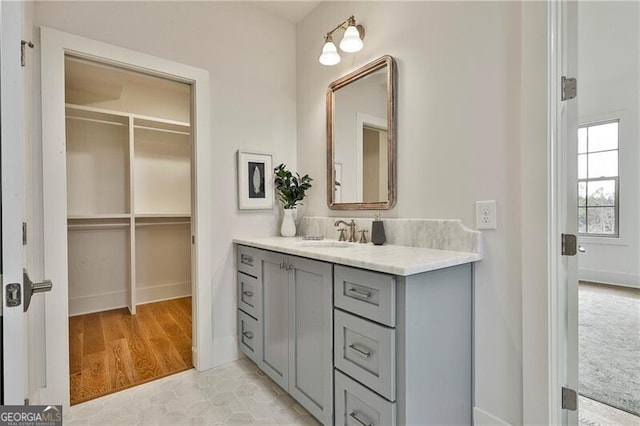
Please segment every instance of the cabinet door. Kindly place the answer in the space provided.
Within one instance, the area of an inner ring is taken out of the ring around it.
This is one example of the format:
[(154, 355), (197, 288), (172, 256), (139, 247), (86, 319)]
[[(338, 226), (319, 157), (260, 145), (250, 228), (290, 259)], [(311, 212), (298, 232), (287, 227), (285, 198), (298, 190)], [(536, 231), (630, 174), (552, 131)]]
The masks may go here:
[(262, 316), (262, 340), (263, 346), (261, 363), (260, 367), (278, 384), (284, 389), (288, 390), (289, 320), (289, 273), (286, 268), (286, 256), (280, 254), (264, 251), (261, 256), (263, 285)]
[(332, 393), (332, 348), (333, 344), (332, 333), (332, 290), (332, 264), (294, 257), (289, 257), (289, 264), (293, 267), (290, 272), (289, 319), (290, 344), (289, 351), (289, 393), (303, 405), (308, 411), (325, 424), (332, 423), (333, 402)]

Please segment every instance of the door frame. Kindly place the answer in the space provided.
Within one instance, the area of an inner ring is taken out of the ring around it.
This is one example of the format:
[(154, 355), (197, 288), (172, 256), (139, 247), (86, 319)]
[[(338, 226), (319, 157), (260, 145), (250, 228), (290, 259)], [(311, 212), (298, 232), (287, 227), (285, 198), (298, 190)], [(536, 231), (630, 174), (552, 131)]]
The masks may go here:
[(67, 246), (66, 165), (64, 57), (66, 53), (154, 75), (188, 83), (192, 85), (193, 158), (193, 172), (192, 231), (195, 238), (192, 249), (193, 345), (193, 365), (199, 372), (213, 367), (213, 313), (211, 308), (212, 288), (210, 221), (211, 213), (210, 156), (210, 106), (209, 71), (45, 27), (40, 27), (41, 59), (43, 179), (44, 239), (44, 274), (55, 283), (46, 301), (46, 335), (48, 343), (46, 362), (46, 387), (43, 391), (42, 401), (70, 406), (69, 383), (68, 285)]
[[(547, 347), (548, 373), (548, 424), (557, 425), (577, 424), (577, 412), (562, 409), (562, 388), (567, 387), (577, 392), (578, 378), (578, 354), (577, 257), (561, 255), (561, 233), (577, 235), (577, 156), (577, 99), (562, 101), (562, 76), (577, 77), (577, 3), (562, 0), (557, 2), (548, 2), (548, 158), (547, 166), (548, 186), (548, 271), (549, 276), (547, 313), (548, 333)], [(570, 166), (570, 161), (575, 161), (575, 167)]]

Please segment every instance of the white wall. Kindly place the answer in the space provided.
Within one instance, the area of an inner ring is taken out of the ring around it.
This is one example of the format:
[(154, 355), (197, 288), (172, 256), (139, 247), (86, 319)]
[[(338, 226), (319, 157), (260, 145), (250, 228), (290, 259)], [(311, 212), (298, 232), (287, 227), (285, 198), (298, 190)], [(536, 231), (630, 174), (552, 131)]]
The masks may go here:
[[(545, 425), (554, 424), (549, 417), (548, 405), (550, 380), (548, 372), (550, 366), (548, 352), (550, 334), (548, 317), (550, 309), (549, 305), (553, 290), (549, 288), (549, 243), (547, 230), (549, 226), (547, 189), (549, 184), (547, 162), (550, 153), (547, 147), (547, 123), (548, 93), (547, 89), (548, 45), (547, 5), (543, 2), (524, 2), (522, 6), (521, 125), (521, 144), (519, 166), (521, 177), (521, 214), (522, 304), (522, 399), (523, 403), (522, 424), (531, 425)], [(496, 424), (489, 420), (487, 424)]]
[[(215, 364), (226, 362), (237, 356), (236, 335), (234, 256), (231, 241), (233, 237), (271, 235), (276, 233), (278, 218), (277, 210), (261, 211), (237, 211), (235, 151), (241, 149), (272, 153), (274, 165), (283, 162), (295, 166), (296, 156), (296, 106), (295, 31), (294, 26), (247, 3), (213, 2), (174, 3), (168, 2), (37, 2), (34, 11), (34, 25), (49, 27), (201, 68), (210, 71), (211, 99), (211, 150), (212, 204), (215, 208), (212, 218), (212, 245), (213, 297), (210, 303), (214, 314), (213, 334), (214, 338)], [(35, 166), (34, 174), (38, 175), (33, 187), (37, 206), (42, 206), (37, 192), (41, 185), (41, 174)], [(34, 243), (37, 247), (42, 245), (42, 230), (38, 230)], [(35, 158), (41, 158), (41, 151), (33, 154)], [(36, 207), (36, 216), (43, 214)], [(40, 75), (37, 68), (33, 75)]]
[[(316, 160), (324, 157), (326, 144), (324, 94), (331, 81), (385, 54), (395, 56), (398, 69), (398, 117), (397, 128), (398, 164), (398, 201), (394, 209), (382, 214), (386, 217), (423, 218), (460, 218), (467, 226), (474, 227), (474, 201), (494, 198), (498, 203), (498, 230), (484, 232), (485, 259), (477, 264), (475, 298), (475, 405), (485, 412), (513, 424), (522, 424), (522, 353), (521, 214), (521, 5), (513, 2), (488, 3), (418, 2), (331, 2), (321, 4), (297, 26), (298, 126), (298, 170), (317, 178), (305, 207), (306, 215), (337, 215), (326, 206), (325, 164)], [(365, 48), (356, 54), (343, 54), (339, 66), (325, 67), (317, 63), (324, 34), (351, 14), (366, 27)], [(544, 4), (542, 4), (542, 27), (533, 45), (546, 47)], [(531, 166), (544, 171), (545, 155), (532, 159)], [(370, 216), (371, 212), (349, 212), (353, 216)], [(540, 147), (545, 148), (543, 119)], [(537, 120), (531, 127), (536, 131), (540, 124)], [(543, 100), (542, 114), (547, 110)]]
[(640, 288), (640, 202), (638, 188), (640, 177), (639, 118), (640, 84), (640, 5), (636, 2), (584, 2), (578, 7), (579, 59), (579, 89), (578, 104), (580, 125), (619, 117), (620, 229), (620, 238), (581, 238), (581, 243), (588, 251), (579, 257), (580, 279), (591, 281), (628, 285)]

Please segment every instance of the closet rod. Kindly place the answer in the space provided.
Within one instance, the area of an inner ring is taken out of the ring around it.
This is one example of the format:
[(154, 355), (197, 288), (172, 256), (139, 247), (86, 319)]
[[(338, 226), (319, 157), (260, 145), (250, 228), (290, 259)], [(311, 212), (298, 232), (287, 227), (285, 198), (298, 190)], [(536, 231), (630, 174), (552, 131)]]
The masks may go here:
[(67, 226), (69, 230), (90, 230), (111, 229), (123, 229), (130, 228), (130, 224), (126, 223), (121, 224), (117, 223), (113, 223), (109, 224), (68, 224)]
[(96, 119), (84, 117), (71, 116), (67, 116), (66, 118), (84, 121), (94, 122), (98, 123), (105, 124), (120, 126), (127, 126), (127, 124), (122, 123)]
[(134, 125), (134, 128), (139, 129), (157, 131), (176, 134), (186, 135), (190, 135), (190, 133), (181, 131), (166, 129), (151, 127), (146, 126)]
[(146, 227), (156, 226), (177, 225), (188, 225), (192, 224), (188, 221), (172, 221), (170, 222), (162, 222), (142, 223), (136, 223), (136, 227)]

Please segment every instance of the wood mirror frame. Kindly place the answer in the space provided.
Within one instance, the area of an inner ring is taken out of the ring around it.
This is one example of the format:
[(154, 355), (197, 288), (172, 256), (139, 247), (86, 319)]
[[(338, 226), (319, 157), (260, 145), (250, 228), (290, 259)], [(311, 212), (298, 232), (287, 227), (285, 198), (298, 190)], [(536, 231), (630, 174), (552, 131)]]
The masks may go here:
[[(396, 130), (395, 126), (396, 112), (396, 62), (390, 55), (386, 55), (336, 80), (329, 85), (326, 96), (327, 132), (327, 199), (328, 207), (333, 210), (381, 210), (390, 209), (395, 205), (396, 199)], [(387, 199), (378, 201), (348, 202), (336, 202), (335, 196), (336, 192), (335, 143), (335, 136), (334, 121), (336, 91), (376, 72), (386, 68), (386, 78), (387, 94), (386, 99), (387, 145), (386, 149), (387, 159)]]

